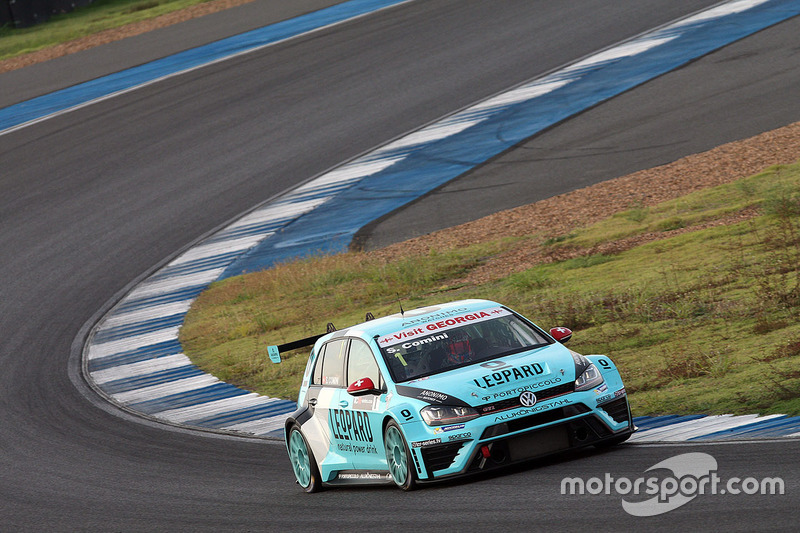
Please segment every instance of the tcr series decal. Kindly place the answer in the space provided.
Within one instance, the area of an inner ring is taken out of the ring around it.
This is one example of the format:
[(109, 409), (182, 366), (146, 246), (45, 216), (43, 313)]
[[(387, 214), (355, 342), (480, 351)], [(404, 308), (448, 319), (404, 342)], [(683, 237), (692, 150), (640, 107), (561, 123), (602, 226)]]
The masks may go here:
[(423, 441), (412, 442), (412, 448), (419, 448), (437, 444), (441, 444), (442, 440), (441, 438), (437, 438), (433, 439), (430, 439)]

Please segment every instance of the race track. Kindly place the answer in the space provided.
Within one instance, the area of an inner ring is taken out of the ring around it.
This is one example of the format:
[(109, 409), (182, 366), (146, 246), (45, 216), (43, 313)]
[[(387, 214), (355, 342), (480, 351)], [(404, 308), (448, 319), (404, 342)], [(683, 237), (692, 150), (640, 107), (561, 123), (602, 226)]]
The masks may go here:
[[(349, 530), (374, 521), (425, 530), (548, 529), (676, 529), (689, 526), (731, 531), (794, 529), (799, 500), (797, 440), (698, 446), (627, 446), (605, 453), (588, 452), (516, 472), (405, 494), (395, 490), (337, 490), (310, 497), (297, 490), (281, 445), (176, 431), (118, 413), (81, 384), (74, 358), (94, 320), (131, 284), (196, 239), (258, 203), (368, 149), (480, 99), (715, 2), (581, 1), (570, 3), (417, 1), (156, 84), (0, 137), (0, 258), (0, 529), (12, 531), (293, 530)], [(370, 228), (370, 247), (462, 221), (460, 213), (482, 214), (528, 202), (800, 120), (796, 90), (800, 77), (796, 40), (800, 23), (797, 17), (732, 45), (565, 122)], [(659, 461), (690, 450), (713, 454), (723, 476), (784, 477), (787, 488), (785, 496), (705, 495), (668, 514), (648, 519), (625, 514), (616, 495), (559, 496), (560, 480), (566, 476), (639, 476)], [(34, 95), (38, 75), (54, 90), (53, 72), (69, 72), (70, 84), (109, 72), (138, 52), (140, 39), (20, 72), (0, 75), (4, 106)], [(254, 27), (332, 3), (297, 2), (298, 13), (275, 12), (278, 2), (262, 1), (239, 9), (248, 15), (237, 21), (234, 10), (152, 36), (147, 54), (174, 52), (186, 46), (188, 26), (195, 44)], [(556, 173), (564, 180), (543, 180)]]

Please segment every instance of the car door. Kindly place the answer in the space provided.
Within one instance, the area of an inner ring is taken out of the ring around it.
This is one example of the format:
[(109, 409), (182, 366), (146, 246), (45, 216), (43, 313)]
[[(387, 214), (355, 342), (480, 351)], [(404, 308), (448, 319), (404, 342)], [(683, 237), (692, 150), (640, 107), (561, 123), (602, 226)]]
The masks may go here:
[(339, 389), (336, 404), (332, 407), (331, 431), (338, 444), (338, 448), (351, 459), (354, 469), (363, 470), (386, 470), (386, 463), (383, 447), (382, 423), (386, 402), (382, 377), (370, 347), (362, 339), (352, 338), (349, 345), (345, 376), (347, 385), (371, 379), (379, 393), (352, 395), (345, 388)]
[[(345, 383), (345, 362), (349, 340), (344, 337), (330, 341), (323, 346), (313, 372), (307, 396), (309, 410), (313, 412), (310, 422), (315, 431), (308, 432), (313, 451), (320, 460), (323, 479), (328, 479), (329, 472), (352, 468), (348, 454), (342, 452), (340, 435), (332, 426), (339, 404), (340, 393), (344, 391)], [(317, 438), (313, 437), (310, 433), (317, 433)]]

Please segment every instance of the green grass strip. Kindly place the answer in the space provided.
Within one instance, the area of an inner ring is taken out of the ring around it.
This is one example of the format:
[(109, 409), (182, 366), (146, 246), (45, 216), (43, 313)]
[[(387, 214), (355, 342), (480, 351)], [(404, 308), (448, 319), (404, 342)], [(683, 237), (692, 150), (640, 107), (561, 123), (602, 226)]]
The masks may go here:
[(68, 13), (53, 16), (47, 22), (27, 28), (15, 28), (8, 26), (0, 28), (0, 61), (98, 33), (103, 31), (146, 20), (199, 4), (205, 3), (210, 0), (97, 0), (91, 4)]
[[(441, 248), (426, 255), (387, 261), (359, 252), (300, 260), (265, 271), (220, 281), (201, 295), (189, 313), (180, 335), (186, 354), (203, 369), (231, 383), (267, 395), (296, 399), (308, 350), (301, 351), (279, 366), (269, 363), (265, 347), (323, 331), (330, 320), (340, 328), (362, 321), (367, 310), (379, 316), (398, 312), (398, 294), (405, 309), (450, 300), (475, 297), (497, 300), (528, 316), (543, 327), (566, 326), (576, 330), (569, 347), (584, 354), (609, 354), (620, 368), (636, 415), (676, 413), (783, 413), (800, 416), (800, 166), (796, 164), (771, 168), (762, 174), (698, 192), (649, 208), (636, 207), (557, 239), (533, 235), (522, 238), (506, 238), (456, 249)], [(462, 281), (468, 273), (505, 251), (534, 247), (571, 253), (572, 259), (539, 265), (491, 283), (472, 285)], [(604, 246), (647, 235), (647, 242), (610, 253), (595, 253)]]

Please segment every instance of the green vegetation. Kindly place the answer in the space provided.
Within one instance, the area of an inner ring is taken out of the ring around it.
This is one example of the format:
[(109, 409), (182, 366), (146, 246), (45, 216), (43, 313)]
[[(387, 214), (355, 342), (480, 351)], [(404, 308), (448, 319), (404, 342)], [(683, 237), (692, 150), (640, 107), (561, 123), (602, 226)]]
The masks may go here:
[[(342, 327), (362, 321), (366, 310), (378, 316), (398, 312), (398, 294), (406, 308), (469, 297), (489, 298), (507, 304), (547, 328), (561, 324), (576, 330), (569, 347), (579, 352), (609, 354), (621, 369), (636, 415), (667, 413), (741, 413), (748, 412), (800, 414), (800, 164), (772, 168), (738, 182), (701, 191), (652, 207), (637, 206), (561, 237), (542, 235), (501, 239), (457, 249), (441, 249), (425, 255), (388, 260), (357, 252), (302, 260), (214, 284), (194, 305), (180, 333), (186, 353), (202, 368), (227, 381), (264, 394), (295, 398), (308, 351), (292, 355), (281, 366), (269, 363), (265, 347), (323, 331), (328, 320)], [(506, 251), (536, 248), (566, 260), (543, 263), (493, 282), (477, 285), (464, 281), (468, 273)]]
[(90, 5), (66, 14), (53, 16), (45, 23), (26, 28), (0, 27), (0, 60), (6, 59), (97, 33), (108, 29), (117, 28), (133, 22), (137, 22), (189, 7), (193, 5), (205, 3), (210, 0), (97, 0)]

